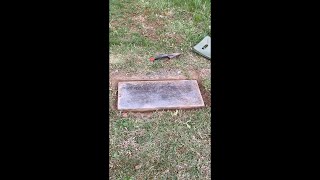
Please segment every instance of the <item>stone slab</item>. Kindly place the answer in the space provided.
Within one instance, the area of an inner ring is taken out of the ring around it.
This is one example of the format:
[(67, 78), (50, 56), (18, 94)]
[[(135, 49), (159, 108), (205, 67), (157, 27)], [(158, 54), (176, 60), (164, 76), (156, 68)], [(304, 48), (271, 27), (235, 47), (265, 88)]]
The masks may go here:
[(118, 85), (118, 110), (137, 111), (146, 111), (164, 109), (187, 109), (191, 108), (204, 107), (204, 104), (198, 84), (196, 80), (168, 80), (164, 81), (141, 81), (119, 82)]

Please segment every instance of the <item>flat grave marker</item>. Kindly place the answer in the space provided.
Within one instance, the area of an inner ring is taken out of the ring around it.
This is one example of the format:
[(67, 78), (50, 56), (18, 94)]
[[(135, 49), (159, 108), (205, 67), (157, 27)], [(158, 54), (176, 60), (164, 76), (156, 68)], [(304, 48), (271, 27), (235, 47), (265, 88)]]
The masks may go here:
[(138, 81), (118, 82), (118, 110), (129, 111), (147, 111), (165, 109), (186, 109), (204, 107), (204, 104), (198, 84), (196, 80), (166, 80), (162, 81)]

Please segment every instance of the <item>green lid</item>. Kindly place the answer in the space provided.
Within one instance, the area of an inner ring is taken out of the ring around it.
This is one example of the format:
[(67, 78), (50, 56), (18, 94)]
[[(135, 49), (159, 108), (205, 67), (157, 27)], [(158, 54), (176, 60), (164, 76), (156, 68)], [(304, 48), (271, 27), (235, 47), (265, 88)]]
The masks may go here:
[(195, 46), (194, 46), (193, 50), (203, 56), (209, 59), (211, 59), (211, 38), (208, 36), (206, 36), (202, 41)]

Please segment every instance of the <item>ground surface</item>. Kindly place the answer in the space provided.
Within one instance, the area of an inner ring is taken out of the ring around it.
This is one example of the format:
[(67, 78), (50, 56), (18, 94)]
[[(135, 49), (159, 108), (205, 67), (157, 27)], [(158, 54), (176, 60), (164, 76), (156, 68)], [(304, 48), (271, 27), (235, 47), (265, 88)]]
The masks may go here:
[[(109, 33), (110, 39), (110, 86), (109, 91), (110, 101), (109, 114), (110, 118), (109, 141), (109, 167), (110, 179), (211, 179), (210, 127), (211, 121), (210, 98), (211, 94), (210, 61), (192, 52), (191, 48), (205, 37), (210, 34), (210, 0), (174, 0), (170, 1), (150, 0), (139, 0), (135, 1), (123, 0), (110, 0), (110, 7)], [(117, 91), (117, 82), (129, 80), (144, 80), (160, 79), (197, 79), (206, 107), (201, 109), (193, 110), (174, 110), (140, 113), (121, 112), (116, 109)], [(175, 53), (176, 51), (183, 54), (178, 58), (167, 60), (162, 60), (151, 63), (148, 59), (158, 53)]]

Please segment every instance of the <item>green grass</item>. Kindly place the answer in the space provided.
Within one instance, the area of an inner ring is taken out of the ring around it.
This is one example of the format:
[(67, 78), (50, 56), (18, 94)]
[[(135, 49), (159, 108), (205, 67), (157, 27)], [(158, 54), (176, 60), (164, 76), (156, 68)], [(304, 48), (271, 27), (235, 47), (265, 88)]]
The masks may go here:
[(188, 177), (187, 179), (199, 179), (209, 178), (210, 174), (210, 144), (210, 113), (210, 109), (201, 109), (203, 110), (183, 111), (172, 112), (164, 111), (154, 114), (152, 118), (145, 120), (129, 116), (128, 118), (117, 118), (117, 116), (113, 116), (110, 126), (110, 162), (111, 166), (110, 171), (111, 179), (130, 177), (151, 179), (153, 178), (158, 179), (166, 177), (170, 179), (174, 177)]
[(207, 78), (206, 77), (203, 81), (203, 85), (204, 87), (207, 91), (211, 92), (211, 79)]
[(155, 66), (148, 63), (149, 57), (154, 56), (155, 52), (164, 53), (175, 52), (179, 52), (183, 53), (183, 59), (176, 61), (164, 68), (182, 69), (182, 67), (195, 66), (198, 68), (208, 68), (208, 63), (204, 63), (198, 56), (195, 63), (194, 57), (190, 56), (191, 48), (207, 35), (210, 35), (210, 0), (167, 1), (151, 0), (128, 1), (121, 0), (110, 2), (110, 24), (109, 28), (110, 32), (110, 50), (111, 54), (123, 54), (123, 52), (129, 52), (125, 64), (131, 61), (132, 65), (130, 70), (123, 66), (114, 67), (111, 63), (111, 69), (119, 69), (132, 72), (154, 70)]
[[(109, 91), (110, 103), (109, 112), (110, 122), (109, 165), (110, 179), (118, 180), (159, 179), (211, 179), (210, 128), (211, 120), (211, 111), (210, 107), (195, 110), (159, 111), (153, 112), (150, 117), (144, 118), (132, 113), (125, 115), (110, 106), (116, 103), (117, 90), (110, 87)], [(162, 1), (158, 0), (110, 0), (109, 38), (110, 48), (110, 71), (116, 71), (120, 73), (155, 72), (164, 71), (179, 71), (187, 77), (191, 77), (190, 70), (202, 71), (200, 70), (210, 69), (210, 62), (192, 52), (191, 48), (207, 35), (210, 35), (210, 0), (166, 0)], [(166, 63), (160, 61), (152, 63), (147, 59), (157, 53), (169, 53), (172, 52), (179, 52), (183, 55)], [(211, 79), (209, 74), (201, 78), (202, 84), (206, 91), (211, 92)]]

